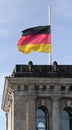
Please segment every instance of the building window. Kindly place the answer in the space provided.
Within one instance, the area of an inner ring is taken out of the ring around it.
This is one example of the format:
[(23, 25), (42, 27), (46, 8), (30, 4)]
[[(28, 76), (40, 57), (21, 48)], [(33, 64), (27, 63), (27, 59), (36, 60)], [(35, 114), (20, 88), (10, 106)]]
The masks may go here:
[(24, 85), (24, 91), (28, 91), (28, 86), (26, 85)]
[(19, 91), (21, 90), (21, 86), (19, 84), (17, 87), (18, 92)]
[(50, 86), (49, 91), (51, 92), (55, 92), (54, 91), (55, 86), (51, 85)]
[(60, 87), (61, 92), (64, 92), (65, 90), (65, 86), (61, 86), (61, 89)]
[(42, 91), (46, 91), (46, 85), (43, 85), (42, 90)]
[(48, 130), (48, 114), (42, 106), (41, 108), (37, 109), (36, 114), (36, 130)]
[(72, 86), (69, 87), (69, 92), (72, 92)]
[(63, 109), (62, 112), (62, 130), (72, 130), (72, 108), (68, 107), (67, 107)]
[(39, 92), (39, 85), (35, 85), (35, 92)]

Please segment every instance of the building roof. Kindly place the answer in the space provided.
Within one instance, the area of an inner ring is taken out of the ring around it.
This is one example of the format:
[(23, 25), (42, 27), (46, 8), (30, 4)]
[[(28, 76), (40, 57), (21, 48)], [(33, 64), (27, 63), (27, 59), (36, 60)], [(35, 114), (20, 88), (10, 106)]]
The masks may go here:
[(56, 78), (60, 77), (67, 78), (71, 78), (72, 76), (72, 65), (58, 65), (56, 61), (52, 63), (54, 64), (52, 65), (33, 65), (32, 61), (31, 61), (27, 64), (29, 65), (19, 65), (19, 64), (15, 66), (15, 67), (12, 74), (13, 77), (48, 77), (53, 78), (51, 77), (55, 78), (56, 76)]

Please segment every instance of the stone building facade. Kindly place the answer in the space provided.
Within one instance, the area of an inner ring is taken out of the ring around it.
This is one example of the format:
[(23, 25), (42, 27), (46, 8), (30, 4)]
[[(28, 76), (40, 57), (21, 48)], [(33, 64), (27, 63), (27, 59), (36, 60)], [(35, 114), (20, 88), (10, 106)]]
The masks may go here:
[(6, 130), (72, 130), (72, 65), (58, 65), (57, 62), (54, 62), (53, 65), (33, 65), (33, 63), (31, 61), (27, 64), (29, 65), (16, 65), (11, 76), (9, 76), (5, 77), (5, 84), (3, 93), (2, 104), (2, 108), (6, 113)]

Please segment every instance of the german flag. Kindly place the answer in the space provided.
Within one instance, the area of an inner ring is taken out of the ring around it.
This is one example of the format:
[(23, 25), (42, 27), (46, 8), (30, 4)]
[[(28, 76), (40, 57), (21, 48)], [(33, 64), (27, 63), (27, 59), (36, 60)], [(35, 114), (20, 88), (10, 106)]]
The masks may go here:
[(39, 26), (27, 29), (21, 32), (23, 33), (21, 37), (18, 42), (17, 46), (19, 51), (24, 52), (22, 53), (27, 54), (33, 51), (39, 52), (50, 53), (51, 51), (51, 32), (50, 34), (51, 30), (50, 32), (51, 28), (50, 30), (50, 25), (48, 26)]

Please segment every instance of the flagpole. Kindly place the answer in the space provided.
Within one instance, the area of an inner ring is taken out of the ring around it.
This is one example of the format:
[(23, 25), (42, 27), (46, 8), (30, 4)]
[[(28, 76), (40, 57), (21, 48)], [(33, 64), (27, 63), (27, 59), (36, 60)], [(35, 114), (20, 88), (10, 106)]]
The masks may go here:
[[(48, 11), (48, 24), (51, 25), (51, 7), (49, 4)], [(52, 55), (50, 51), (49, 56), (49, 65), (53, 64), (52, 63)], [(50, 30), (51, 28), (51, 27), (50, 25)], [(51, 43), (50, 42), (50, 44), (51, 44)]]

